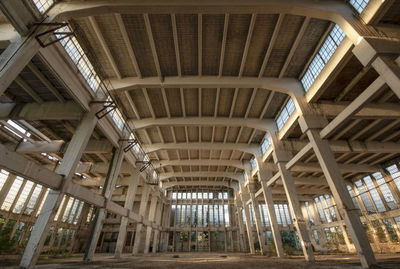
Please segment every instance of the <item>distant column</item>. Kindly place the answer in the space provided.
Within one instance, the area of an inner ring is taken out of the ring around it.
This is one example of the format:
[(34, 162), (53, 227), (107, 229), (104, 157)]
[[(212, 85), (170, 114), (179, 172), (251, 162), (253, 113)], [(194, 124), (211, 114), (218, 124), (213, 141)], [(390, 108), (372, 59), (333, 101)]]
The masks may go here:
[[(140, 206), (139, 209), (139, 214), (143, 221), (144, 215), (146, 211), (148, 202), (148, 198), (150, 191), (150, 187), (149, 185), (145, 183), (142, 189)], [(132, 251), (132, 254), (135, 255), (139, 253), (139, 248), (141, 240), (141, 235), (143, 224), (142, 222), (138, 222), (136, 228), (136, 234)]]
[[(139, 181), (140, 172), (136, 169), (132, 169), (131, 172), (131, 176), (129, 177), (128, 190), (126, 196), (125, 204), (124, 207), (130, 211), (132, 210), (134, 202), (136, 195), (137, 188)], [(123, 253), (123, 248), (125, 244), (127, 229), (128, 224), (129, 222), (129, 218), (122, 215), (121, 220), (120, 227), (117, 241), (116, 245), (115, 254), (114, 253), (115, 258), (120, 258), (122, 251)]]

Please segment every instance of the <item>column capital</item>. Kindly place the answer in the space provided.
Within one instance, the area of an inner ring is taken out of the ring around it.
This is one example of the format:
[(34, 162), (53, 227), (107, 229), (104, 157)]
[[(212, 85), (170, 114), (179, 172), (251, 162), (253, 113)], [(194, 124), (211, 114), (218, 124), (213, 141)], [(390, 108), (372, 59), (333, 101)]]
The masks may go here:
[(249, 182), (248, 187), (249, 193), (252, 194), (250, 193), (254, 194), (256, 191), (256, 184), (253, 180), (253, 182)]
[(276, 164), (284, 162), (285, 163), (291, 160), (292, 157), (290, 156), (289, 152), (282, 148), (278, 148), (274, 150), (273, 155), (274, 163)]
[(378, 37), (360, 37), (358, 44), (356, 44), (352, 51), (357, 58), (363, 65), (363, 66), (367, 66), (371, 64), (379, 54), (393, 54), (398, 55), (400, 52), (400, 40), (392, 38)]
[(301, 129), (303, 133), (306, 133), (308, 130), (313, 129), (323, 129), (328, 123), (328, 122), (325, 118), (320, 115), (303, 115), (301, 116), (300, 116), (298, 121)]

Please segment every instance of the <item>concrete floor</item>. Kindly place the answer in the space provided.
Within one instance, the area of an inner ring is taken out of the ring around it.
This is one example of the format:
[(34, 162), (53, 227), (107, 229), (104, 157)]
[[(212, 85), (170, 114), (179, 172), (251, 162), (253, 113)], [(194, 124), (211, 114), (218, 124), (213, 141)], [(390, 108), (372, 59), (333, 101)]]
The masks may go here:
[[(317, 255), (315, 263), (306, 263), (302, 257), (295, 257), (280, 259), (274, 257), (254, 256), (241, 253), (162, 253), (158, 254), (153, 254), (134, 256), (125, 253), (120, 260), (115, 260), (111, 254), (96, 254), (93, 262), (88, 264), (83, 262), (81, 257), (73, 257), (64, 259), (48, 260), (41, 260), (36, 268), (55, 268), (59, 269), (82, 268), (162, 268), (173, 268), (220, 269), (269, 268), (267, 269), (304, 268), (310, 269), (317, 268), (329, 269), (344, 268), (361, 268), (357, 257), (348, 255)], [(376, 268), (385, 268), (389, 269), (400, 268), (400, 255), (377, 255), (378, 265)], [(179, 255), (179, 258), (174, 258), (173, 255)]]

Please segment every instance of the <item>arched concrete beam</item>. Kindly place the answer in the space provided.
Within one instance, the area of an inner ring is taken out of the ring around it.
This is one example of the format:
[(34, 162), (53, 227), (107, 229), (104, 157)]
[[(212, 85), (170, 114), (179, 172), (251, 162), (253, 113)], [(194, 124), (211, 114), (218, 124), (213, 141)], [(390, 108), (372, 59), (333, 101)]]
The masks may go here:
[(270, 130), (275, 128), (276, 124), (273, 119), (249, 119), (239, 118), (217, 117), (178, 117), (174, 118), (164, 118), (134, 120), (128, 120), (128, 124), (135, 130), (145, 128), (156, 126), (221, 126), (228, 126), (233, 127), (239, 126), (251, 128), (267, 132)]
[(160, 168), (168, 166), (225, 166), (234, 167), (240, 169), (245, 169), (245, 163), (238, 160), (214, 160), (206, 159), (196, 160), (190, 159), (192, 160), (171, 160), (153, 161), (152, 164), (155, 169)]
[(143, 150), (148, 154), (149, 153), (162, 150), (175, 150), (179, 149), (186, 150), (197, 150), (201, 149), (206, 150), (235, 150), (240, 151), (251, 154), (254, 156), (259, 157), (261, 156), (261, 149), (260, 145), (258, 145), (243, 143), (199, 143), (157, 143), (149, 145), (142, 145)]
[[(64, 21), (74, 18), (100, 15), (109, 13), (132, 14), (141, 14), (145, 13), (156, 14), (186, 13), (223, 14), (227, 13), (234, 14), (250, 14), (254, 13), (263, 14), (287, 14), (305, 16), (334, 22), (340, 26), (351, 40), (356, 43), (363, 31), (362, 22), (353, 15), (354, 13), (350, 5), (341, 0), (330, 0), (322, 1), (306, 0), (302, 1), (294, 0), (247, 0), (246, 2), (235, 0), (223, 0), (219, 1), (211, 0), (205, 0), (201, 1), (193, 0), (172, 0), (168, 1), (158, 0), (150, 0), (146, 1), (134, 0), (116, 0), (112, 1), (91, 1), (85, 2), (77, 1), (57, 3), (48, 13), (52, 20)], [(383, 1), (374, 1), (374, 10), (377, 10)], [(363, 19), (368, 23), (372, 16)]]
[(209, 171), (211, 172), (205, 171), (198, 171), (196, 172), (175, 172), (163, 173), (159, 173), (159, 177), (160, 181), (164, 181), (170, 178), (180, 177), (193, 178), (215, 178), (213, 177), (229, 178), (235, 180), (239, 182), (243, 180), (243, 174), (239, 173), (225, 172), (215, 172)]

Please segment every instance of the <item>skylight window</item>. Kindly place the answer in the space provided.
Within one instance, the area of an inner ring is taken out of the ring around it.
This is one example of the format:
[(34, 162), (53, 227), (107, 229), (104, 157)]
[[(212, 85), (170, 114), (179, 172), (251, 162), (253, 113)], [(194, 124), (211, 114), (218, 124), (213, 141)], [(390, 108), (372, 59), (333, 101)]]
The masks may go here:
[(315, 56), (308, 68), (301, 81), (305, 90), (308, 91), (311, 86), (314, 82), (334, 53), (342, 41), (344, 39), (345, 35), (341, 28), (337, 25), (335, 25), (329, 34), (322, 46), (318, 52)]
[(33, 2), (37, 8), (42, 14), (46, 12), (54, 3), (54, 0), (33, 0)]
[(6, 197), (1, 207), (1, 210), (5, 210), (6, 211), (10, 210), (11, 207), (14, 201), (23, 182), (23, 178), (17, 176), (8, 192)]
[(9, 173), (5, 170), (0, 169), (0, 190), (1, 190), (7, 180), (7, 179), (9, 175)]
[(354, 182), (358, 190), (360, 196), (365, 207), (369, 214), (371, 214), (375, 213), (375, 210), (373, 206), (372, 202), (369, 197), (363, 185), (361, 180), (359, 180)]
[(394, 198), (385, 180), (380, 172), (376, 172), (378, 173), (374, 173), (373, 176), (376, 180), (376, 182), (378, 185), (387, 204), (389, 208), (393, 210), (394, 209), (398, 208), (398, 206), (394, 199)]
[(24, 212), (24, 214), (31, 214), (33, 211), (40, 194), (43, 188), (41, 185), (37, 185), (34, 190), (30, 199), (29, 199), (28, 203)]
[[(66, 37), (61, 33), (66, 32), (71, 32), (70, 28), (67, 26), (61, 28), (56, 31), (56, 37), (60, 39), (60, 43), (64, 48), (71, 59), (75, 64), (82, 75), (85, 79), (92, 90), (97, 94), (100, 87), (101, 81), (99, 77), (95, 71), (93, 66), (87, 57), (82, 48), (75, 37), (71, 36)], [(103, 94), (101, 91), (99, 94)]]
[[(60, 43), (63, 47), (74, 63), (89, 86), (98, 97), (108, 96), (107, 100), (108, 101), (113, 102), (109, 95), (106, 87), (94, 69), (93, 65), (91, 63), (79, 43), (77, 39), (73, 36), (69, 36), (65, 37), (63, 33), (67, 32), (71, 32), (70, 28), (66, 26), (57, 30), (55, 36), (60, 39)], [(109, 115), (119, 130), (123, 131), (123, 129), (126, 124), (119, 109), (117, 107), (111, 111), (111, 106), (106, 110), (111, 112)], [(139, 159), (143, 159), (145, 161), (150, 161), (147, 155), (143, 156), (144, 154), (140, 153), (140, 147), (137, 143), (133, 148), (133, 149)], [(147, 169), (151, 173), (154, 171)], [(132, 134), (130, 136), (134, 138)], [(153, 180), (155, 178), (153, 174)]]
[(7, 120), (7, 122), (12, 128), (5, 126), (3, 127), (5, 128), (14, 134), (18, 137), (20, 138), (24, 138), (24, 141), (26, 141), (26, 137), (30, 137), (31, 135), (32, 134), (13, 121), (11, 120)]
[(370, 176), (367, 176), (363, 178), (363, 179), (367, 188), (368, 189), (375, 204), (379, 212), (383, 212), (386, 211), (385, 207), (380, 197)]
[(271, 144), (271, 142), (269, 134), (267, 133), (264, 137), (264, 139), (261, 145), (262, 154), (266, 154), (265, 153)]
[(292, 99), (290, 98), (285, 105), (277, 118), (276, 123), (279, 131), (281, 130), (287, 121), (295, 110), (295, 107)]
[(260, 212), (263, 217), (261, 220), (262, 220), (264, 226), (270, 226), (269, 217), (266, 204), (259, 204), (260, 210), (261, 211), (263, 212)]
[(356, 197), (355, 199), (355, 195), (352, 188), (350, 187), (352, 186), (347, 185), (347, 188), (351, 197), (353, 201), (353, 203), (355, 207), (355, 208), (359, 209), (359, 207)]
[(250, 158), (250, 163), (252, 171), (254, 168), (255, 170), (256, 165), (257, 167), (257, 163), (255, 159), (256, 158), (252, 158), (251, 160)]
[(31, 181), (27, 181), (25, 184), (25, 185), (20, 193), (17, 201), (13, 209), (13, 213), (19, 214), (22, 210), (31, 190), (34, 185), (35, 184)]
[(359, 14), (361, 14), (363, 10), (364, 10), (367, 5), (369, 1), (370, 0), (350, 0), (349, 3), (356, 9)]

